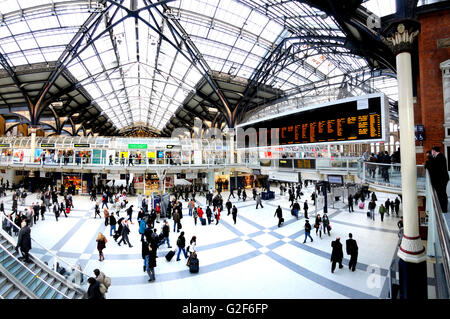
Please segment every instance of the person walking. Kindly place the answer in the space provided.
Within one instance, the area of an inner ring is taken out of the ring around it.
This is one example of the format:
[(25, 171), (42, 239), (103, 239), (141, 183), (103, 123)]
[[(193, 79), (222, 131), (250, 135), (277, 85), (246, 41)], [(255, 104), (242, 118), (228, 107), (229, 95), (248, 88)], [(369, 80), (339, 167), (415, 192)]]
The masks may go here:
[(128, 209), (127, 210), (128, 220), (129, 220), (131, 224), (133, 224), (132, 219), (133, 209), (133, 205), (130, 205)]
[(346, 251), (349, 256), (350, 254), (349, 269), (354, 272), (356, 268), (358, 253), (358, 246), (356, 240), (355, 241), (352, 237), (352, 233), (349, 233), (349, 239), (346, 240)]
[(337, 237), (335, 241), (332, 241), (331, 245), (332, 249), (331, 258), (332, 266), (331, 271), (333, 274), (336, 267), (336, 263), (340, 264), (339, 265), (340, 270), (341, 269), (343, 268), (342, 262), (343, 258), (343, 250), (342, 245), (340, 242), (340, 237)]
[(217, 208), (215, 215), (216, 222), (216, 226), (219, 222), (220, 218), (220, 210), (221, 212), (220, 208)]
[(375, 220), (375, 212), (376, 204), (374, 200), (373, 199), (369, 202), (368, 209), (369, 207), (370, 215), (372, 220)]
[(304, 225), (305, 233), (305, 238), (303, 243), (306, 243), (306, 239), (309, 237), (312, 243), (313, 241), (313, 239), (310, 234), (311, 228), (311, 226), (308, 219), (306, 219), (305, 222), (305, 227)]
[(175, 260), (179, 261), (180, 260), (179, 256), (180, 256), (181, 251), (183, 251), (183, 253), (186, 259), (188, 258), (185, 248), (185, 243), (184, 231), (182, 231), (179, 236), (177, 240), (177, 244), (178, 250), (177, 259)]
[(330, 237), (330, 233), (331, 227), (329, 219), (326, 213), (324, 213), (322, 219), (323, 230), (324, 234), (327, 233)]
[(170, 229), (169, 224), (167, 220), (164, 220), (164, 224), (162, 228), (162, 234), (163, 240), (158, 243), (158, 247), (167, 242), (167, 244), (168, 248), (172, 248), (172, 246), (170, 246), (169, 237)]
[(130, 249), (131, 248), (133, 247), (129, 241), (128, 236), (129, 232), (130, 234), (129, 224), (128, 226), (129, 220), (124, 219), (122, 222), (122, 231), (121, 235), (122, 237), (120, 241), (118, 243), (119, 246), (121, 246), (121, 243), (124, 242), (124, 243), (129, 245)]
[[(180, 232), (179, 227), (180, 219), (180, 215), (178, 207), (177, 209), (175, 209), (173, 216), (174, 225), (173, 228), (173, 232)], [(177, 231), (176, 229), (177, 227)]]
[(16, 253), (20, 247), (20, 249), (22, 255), (23, 256), (18, 258), (25, 261), (25, 263), (30, 263), (31, 261), (29, 258), (29, 251), (30, 251), (32, 247), (31, 242), (31, 230), (28, 224), (24, 219), (21, 223), (21, 228), (18, 235), (17, 244), (15, 248)]
[(195, 207), (197, 208), (194, 208), (193, 212), (194, 224), (197, 225), (197, 219), (199, 215), (198, 216), (198, 211), (199, 207)]
[(308, 211), (309, 207), (306, 199), (305, 202), (303, 206), (305, 219), (308, 219)]
[(100, 209), (99, 204), (97, 201), (94, 208), (95, 215), (94, 213), (94, 219), (95, 219), (97, 215), (98, 215), (101, 220)]
[(244, 203), (247, 197), (247, 195), (245, 189), (243, 189), (242, 194), (243, 201)]
[(397, 217), (399, 216), (400, 202), (399, 198), (397, 196), (394, 202), (394, 204), (395, 212)]
[(208, 225), (212, 224), (211, 223), (212, 211), (209, 206), (207, 206), (206, 213), (207, 218), (208, 222)]
[(104, 219), (105, 217), (104, 225), (107, 226), (109, 225), (109, 216), (110, 216), (109, 212), (107, 208), (104, 208)]
[(384, 215), (386, 213), (386, 209), (382, 203), (379, 208), (379, 213), (381, 217), (381, 220), (383, 223)]
[(103, 249), (107, 248), (106, 247), (107, 240), (105, 236), (101, 233), (99, 232), (96, 240), (97, 244), (97, 249), (99, 253), (99, 261), (103, 261), (104, 260)]
[(235, 200), (234, 191), (234, 187), (231, 187), (230, 189), (230, 193), (228, 199), (229, 200), (232, 196)]
[(226, 207), (228, 212), (227, 216), (229, 216), (231, 212), (232, 204), (229, 199), (228, 199), (226, 203)]
[[(53, 205), (53, 212), (55, 216), (56, 221), (58, 221), (59, 213), (59, 207), (57, 202), (56, 201)], [(32, 207), (31, 210), (33, 213), (35, 224), (36, 222), (36, 214), (37, 216), (39, 215), (39, 211), (38, 210), (37, 215), (34, 209), (34, 207)]]
[(195, 204), (193, 200), (191, 199), (188, 204), (189, 216), (192, 216), (193, 211), (195, 207)]
[(319, 231), (319, 235), (321, 239), (322, 229), (322, 219), (319, 213), (318, 215), (317, 213), (316, 217), (314, 227), (316, 230), (316, 237), (318, 234)]
[(348, 198), (348, 204), (349, 212), (354, 212), (353, 205), (353, 197), (350, 193), (349, 195)]
[(149, 280), (147, 281), (151, 282), (155, 281), (155, 269), (154, 269), (156, 266), (156, 252), (149, 243), (148, 245), (148, 253), (145, 257), (145, 268), (147, 273), (149, 277)]
[(282, 210), (280, 206), (278, 206), (275, 212), (274, 217), (276, 216), (278, 219), (278, 227), (280, 227), (283, 222)]
[(110, 234), (111, 238), (113, 236), (112, 232), (114, 231), (114, 235), (116, 232), (116, 226), (117, 222), (115, 216), (114, 217), (114, 212), (112, 212), (109, 218), (110, 230)]
[(256, 208), (257, 210), (259, 205), (262, 207), (260, 208), (264, 208), (262, 204), (261, 197), (262, 196), (258, 193), (256, 196)]
[[(389, 198), (385, 201), (385, 202), (384, 206), (386, 210), (386, 214), (389, 215), (389, 210), (391, 206), (391, 202)], [(393, 206), (393, 201), (392, 204)]]
[(234, 223), (235, 225), (236, 223), (237, 215), (238, 211), (235, 205), (233, 205), (232, 212), (232, 216)]

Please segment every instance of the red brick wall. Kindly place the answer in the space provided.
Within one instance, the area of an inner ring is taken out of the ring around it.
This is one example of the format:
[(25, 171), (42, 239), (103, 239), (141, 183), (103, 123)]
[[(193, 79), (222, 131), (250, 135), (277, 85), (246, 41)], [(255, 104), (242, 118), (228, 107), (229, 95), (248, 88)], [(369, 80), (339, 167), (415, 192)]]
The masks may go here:
[(439, 65), (442, 62), (450, 58), (450, 48), (437, 49), (437, 39), (450, 38), (450, 10), (446, 10), (435, 13), (426, 14), (418, 17), (421, 24), (421, 31), (418, 36), (419, 66), (418, 101), (415, 111), (419, 111), (420, 115), (415, 116), (415, 120), (420, 121), (415, 124), (424, 124), (425, 128), (426, 139), (424, 142), (424, 153), (436, 144), (443, 149), (444, 130), (443, 126), (444, 120), (443, 95), (442, 88), (442, 74)]

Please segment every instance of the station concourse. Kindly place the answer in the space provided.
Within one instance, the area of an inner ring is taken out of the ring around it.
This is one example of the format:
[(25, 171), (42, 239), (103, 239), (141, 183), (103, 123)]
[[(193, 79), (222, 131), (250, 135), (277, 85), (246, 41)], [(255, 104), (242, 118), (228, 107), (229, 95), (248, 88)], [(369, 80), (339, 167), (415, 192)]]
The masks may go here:
[(0, 217), (0, 299), (16, 299), (298, 299), (448, 299), (450, 290), (449, 181), (450, 156), (450, 1), (429, 0), (273, 1), (234, 0), (116, 1), (0, 0)]

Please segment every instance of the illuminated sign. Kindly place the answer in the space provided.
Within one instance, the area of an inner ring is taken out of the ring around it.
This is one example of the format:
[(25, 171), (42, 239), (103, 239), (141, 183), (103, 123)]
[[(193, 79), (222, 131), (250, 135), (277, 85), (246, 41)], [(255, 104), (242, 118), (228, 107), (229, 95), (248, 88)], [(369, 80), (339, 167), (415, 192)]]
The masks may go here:
[(387, 140), (388, 104), (384, 94), (378, 93), (359, 97), (354, 97), (327, 103), (316, 106), (307, 107), (295, 112), (289, 112), (252, 122), (242, 124), (237, 126), (237, 148), (307, 144), (338, 144), (348, 142), (371, 142)]
[(76, 148), (89, 148), (90, 146), (90, 144), (86, 143), (84, 144), (74, 144), (73, 146)]
[(55, 144), (53, 143), (46, 143), (48, 144), (44, 143), (41, 143), (40, 146), (42, 148), (54, 148), (55, 146)]
[(12, 146), (8, 143), (4, 143), (6, 144), (0, 144), (0, 148), (9, 148)]
[(128, 144), (128, 148), (131, 149), (147, 149), (147, 144)]

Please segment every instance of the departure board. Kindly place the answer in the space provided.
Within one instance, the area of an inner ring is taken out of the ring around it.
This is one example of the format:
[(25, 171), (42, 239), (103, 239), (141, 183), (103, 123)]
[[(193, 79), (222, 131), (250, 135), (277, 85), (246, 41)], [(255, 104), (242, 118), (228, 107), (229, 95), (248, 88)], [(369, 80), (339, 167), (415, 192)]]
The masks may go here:
[[(372, 95), (343, 99), (320, 106), (307, 108), (294, 113), (284, 114), (247, 124), (237, 125), (237, 148), (284, 145), (334, 143), (368, 141), (366, 142), (386, 141), (385, 131), (387, 124), (387, 105), (384, 94), (370, 94)], [(275, 128), (275, 132), (270, 132)], [(256, 146), (252, 141), (256, 141)], [(265, 134), (263, 128), (266, 128)]]

